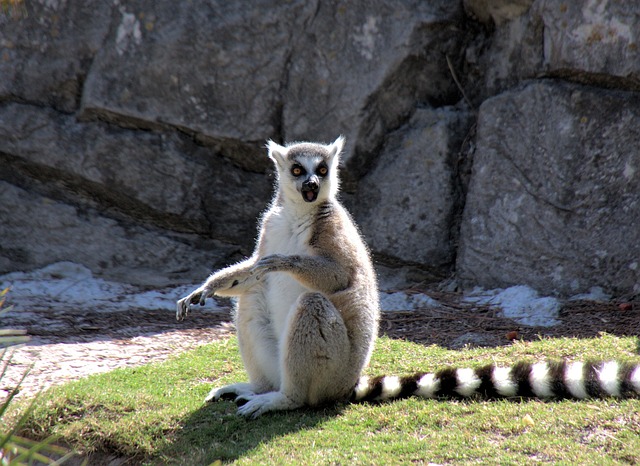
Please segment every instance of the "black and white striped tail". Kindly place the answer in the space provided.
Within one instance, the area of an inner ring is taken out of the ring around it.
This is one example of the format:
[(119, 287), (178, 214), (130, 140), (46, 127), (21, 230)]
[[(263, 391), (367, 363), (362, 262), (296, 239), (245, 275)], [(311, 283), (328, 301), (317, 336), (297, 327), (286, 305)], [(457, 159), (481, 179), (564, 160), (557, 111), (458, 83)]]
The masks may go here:
[(416, 396), (426, 398), (452, 397), (456, 398), (477, 396), (487, 398), (512, 397), (561, 398), (573, 398), (577, 399), (611, 397), (631, 398), (640, 396), (640, 364), (619, 363), (615, 361), (594, 363), (572, 362), (541, 362), (535, 363), (521, 362), (509, 367), (489, 365), (478, 368), (446, 368), (434, 373), (422, 373), (401, 377), (392, 376), (362, 377), (350, 397), (353, 402), (380, 401)]

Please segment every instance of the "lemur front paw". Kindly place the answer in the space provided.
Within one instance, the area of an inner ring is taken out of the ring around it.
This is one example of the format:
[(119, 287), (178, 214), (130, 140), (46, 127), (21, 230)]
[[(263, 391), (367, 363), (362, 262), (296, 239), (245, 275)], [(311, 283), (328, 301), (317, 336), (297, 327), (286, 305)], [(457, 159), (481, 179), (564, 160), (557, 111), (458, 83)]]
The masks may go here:
[(187, 296), (177, 301), (176, 319), (181, 322), (188, 314), (190, 310), (190, 305), (198, 303), (202, 306), (204, 305), (207, 298), (213, 296), (213, 292), (208, 286), (204, 285), (197, 289)]
[(270, 272), (283, 271), (290, 268), (292, 260), (292, 256), (288, 256), (279, 254), (274, 254), (265, 257), (259, 260), (252, 269), (252, 274), (255, 276), (256, 280), (260, 280), (264, 275)]

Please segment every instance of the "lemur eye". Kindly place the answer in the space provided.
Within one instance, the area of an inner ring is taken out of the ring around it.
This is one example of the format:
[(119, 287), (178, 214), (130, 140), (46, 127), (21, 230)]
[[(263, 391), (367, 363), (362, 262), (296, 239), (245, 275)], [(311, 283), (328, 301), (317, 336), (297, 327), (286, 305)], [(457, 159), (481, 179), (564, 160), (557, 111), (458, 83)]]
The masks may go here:
[(326, 176), (328, 172), (328, 168), (326, 166), (322, 165), (317, 169), (317, 174), (321, 176)]
[(303, 175), (305, 171), (304, 170), (301, 166), (296, 164), (295, 166), (294, 164), (291, 170), (292, 175), (296, 177)]

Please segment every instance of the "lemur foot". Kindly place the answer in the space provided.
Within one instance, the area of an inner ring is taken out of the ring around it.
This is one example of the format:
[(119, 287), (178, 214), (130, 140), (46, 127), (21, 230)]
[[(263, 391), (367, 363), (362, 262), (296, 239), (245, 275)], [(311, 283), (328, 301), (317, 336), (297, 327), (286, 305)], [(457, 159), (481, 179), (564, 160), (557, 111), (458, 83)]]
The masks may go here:
[(237, 404), (242, 403), (237, 410), (238, 414), (246, 418), (254, 419), (270, 411), (295, 409), (301, 407), (302, 403), (294, 402), (281, 392), (271, 392), (267, 393), (250, 396), (241, 396), (236, 399)]

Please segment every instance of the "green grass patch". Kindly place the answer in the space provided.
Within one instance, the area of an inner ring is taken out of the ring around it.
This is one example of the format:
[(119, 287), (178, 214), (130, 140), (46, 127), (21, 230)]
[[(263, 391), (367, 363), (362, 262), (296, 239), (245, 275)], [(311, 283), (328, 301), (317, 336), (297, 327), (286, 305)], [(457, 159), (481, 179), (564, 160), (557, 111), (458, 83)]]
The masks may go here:
[[(33, 438), (56, 435), (65, 443), (85, 453), (102, 452), (134, 459), (133, 464), (209, 464), (218, 460), (249, 464), (360, 464), (435, 463), (526, 464), (537, 462), (576, 464), (640, 464), (640, 400), (605, 400), (542, 402), (538, 401), (472, 401), (410, 399), (380, 404), (341, 404), (321, 409), (303, 409), (291, 412), (268, 414), (253, 422), (237, 417), (234, 403), (222, 402), (205, 405), (201, 402), (212, 387), (243, 380), (244, 376), (235, 338), (229, 338), (182, 354), (164, 363), (114, 371), (57, 387), (46, 394), (29, 417), (23, 433)], [(505, 364), (521, 359), (538, 360), (544, 355), (553, 358), (638, 360), (639, 339), (604, 335), (595, 339), (546, 339), (534, 342), (517, 342), (508, 347), (458, 350), (454, 351), (385, 338), (379, 339), (368, 374), (403, 374), (437, 369), (447, 365), (474, 366), (495, 362)]]

